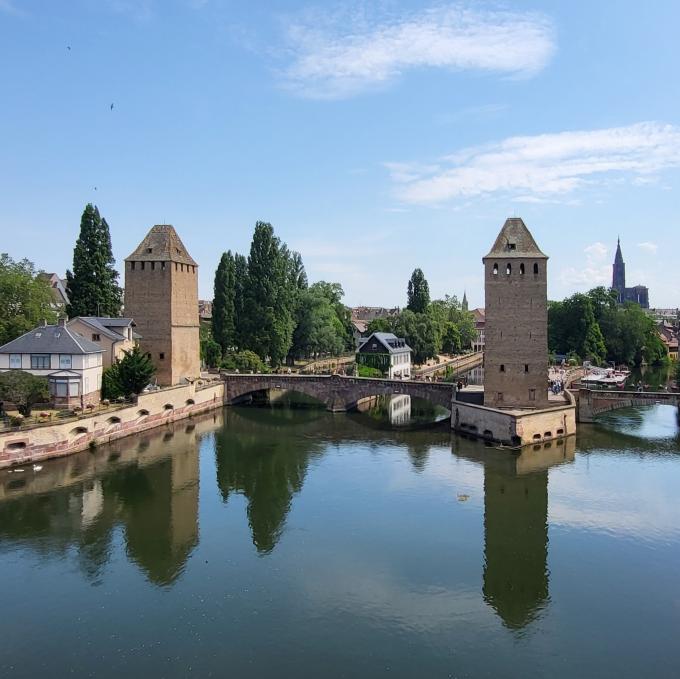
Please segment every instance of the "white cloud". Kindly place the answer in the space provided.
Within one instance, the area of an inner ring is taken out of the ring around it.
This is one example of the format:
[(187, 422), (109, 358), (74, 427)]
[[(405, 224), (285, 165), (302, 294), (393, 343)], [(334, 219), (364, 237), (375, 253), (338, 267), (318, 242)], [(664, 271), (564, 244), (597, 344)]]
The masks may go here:
[(589, 245), (584, 248), (586, 255), (592, 259), (598, 260), (602, 260), (606, 257), (608, 253), (608, 249), (606, 245), (599, 241)]
[(604, 285), (609, 285), (611, 281), (612, 270), (611, 263), (605, 261), (608, 255), (608, 247), (601, 242), (595, 242), (585, 247), (583, 251), (585, 255), (581, 266), (563, 268), (560, 274), (561, 283), (583, 289), (589, 289), (595, 286)]
[(444, 68), (457, 71), (476, 70), (518, 75), (530, 75), (542, 69), (555, 51), (553, 26), (545, 16), (535, 13), (499, 12), (477, 10), (450, 4), (396, 17), (367, 17), (365, 12), (356, 12), (350, 17), (328, 17), (328, 13), (309, 15), (287, 24), (287, 35), (293, 62), (284, 72), (285, 83), (290, 88), (305, 96), (316, 98), (343, 98), (393, 81), (406, 70), (424, 68)]
[(385, 163), (395, 184), (398, 197), (405, 202), (417, 204), (435, 204), (462, 197), (479, 196), (495, 193), (507, 194), (522, 191), (521, 200), (541, 200), (567, 194), (590, 183), (607, 178), (613, 173), (621, 173), (624, 180), (652, 174), (680, 165), (680, 127), (652, 122), (644, 122), (624, 127), (512, 137), (498, 143), (464, 149), (435, 163)]
[(656, 254), (658, 249), (658, 244), (651, 242), (647, 241), (643, 242), (637, 244), (638, 247), (652, 254)]

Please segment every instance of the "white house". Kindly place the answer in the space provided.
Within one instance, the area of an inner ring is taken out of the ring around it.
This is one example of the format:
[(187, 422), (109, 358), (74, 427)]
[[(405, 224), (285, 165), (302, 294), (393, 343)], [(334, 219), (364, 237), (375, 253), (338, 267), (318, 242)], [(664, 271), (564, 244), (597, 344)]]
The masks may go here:
[(393, 333), (373, 332), (359, 347), (357, 353), (357, 364), (372, 367), (382, 371), (385, 376), (391, 379), (409, 379), (411, 375), (411, 349), (402, 338), (398, 338)]
[(66, 326), (63, 319), (56, 325), (42, 325), (0, 347), (0, 372), (10, 370), (24, 370), (33, 374), (47, 378), (51, 395), (55, 406), (73, 406), (99, 402), (102, 378), (102, 348)]

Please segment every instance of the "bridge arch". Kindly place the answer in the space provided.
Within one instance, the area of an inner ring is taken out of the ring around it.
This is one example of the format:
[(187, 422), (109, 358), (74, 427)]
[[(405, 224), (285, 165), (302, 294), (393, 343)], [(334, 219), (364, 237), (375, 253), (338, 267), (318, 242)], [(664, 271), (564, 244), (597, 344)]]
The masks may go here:
[(593, 422), (598, 415), (623, 408), (641, 406), (650, 406), (659, 404), (670, 405), (680, 409), (680, 393), (668, 392), (643, 392), (594, 390), (581, 388), (578, 393), (578, 415), (579, 421), (584, 423)]
[(327, 376), (271, 375), (225, 375), (225, 403), (233, 404), (245, 395), (272, 389), (281, 389), (299, 392), (324, 403), (329, 411), (342, 412), (353, 409), (360, 400), (375, 396), (388, 396), (405, 394), (428, 401), (451, 410), (451, 403), (453, 392), (453, 384), (347, 377), (336, 375)]

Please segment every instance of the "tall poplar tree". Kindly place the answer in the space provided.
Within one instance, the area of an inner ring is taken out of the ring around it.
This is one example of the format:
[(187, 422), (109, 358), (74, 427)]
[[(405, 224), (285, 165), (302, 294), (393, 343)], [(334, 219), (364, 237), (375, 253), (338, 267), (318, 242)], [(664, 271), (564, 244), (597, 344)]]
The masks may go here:
[(429, 305), (430, 301), (429, 285), (421, 269), (417, 267), (414, 271), (408, 283), (407, 292), (407, 308), (415, 313), (425, 313)]
[(114, 269), (115, 260), (113, 256), (109, 227), (105, 219), (102, 219), (96, 206), (87, 203), (81, 218), (80, 233), (74, 249), (73, 264), (73, 271), (67, 271), (67, 292), (70, 302), (67, 308), (68, 316), (119, 316), (122, 304), (122, 291), (118, 284), (118, 272)]
[(223, 254), (215, 274), (212, 322), (213, 336), (215, 340), (221, 347), (223, 355), (233, 349), (236, 344), (235, 327), (236, 329), (235, 302), (236, 289), (235, 284), (235, 258), (229, 250)]
[(234, 298), (235, 330), (234, 342), (236, 347), (240, 350), (245, 348), (246, 340), (246, 325), (247, 321), (245, 309), (246, 309), (246, 292), (248, 288), (248, 268), (247, 257), (238, 253), (234, 255), (234, 287), (235, 291)]

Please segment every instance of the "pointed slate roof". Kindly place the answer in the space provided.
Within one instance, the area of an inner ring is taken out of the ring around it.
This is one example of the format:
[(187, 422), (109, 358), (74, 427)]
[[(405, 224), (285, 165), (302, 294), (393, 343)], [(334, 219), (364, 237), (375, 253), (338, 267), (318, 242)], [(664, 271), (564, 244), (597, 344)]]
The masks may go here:
[(623, 263), (623, 259), (622, 254), (620, 243), (620, 238), (617, 238), (617, 247), (615, 257), (615, 263)]
[(490, 251), (483, 259), (492, 258), (522, 258), (547, 259), (548, 257), (540, 250), (533, 237), (521, 218), (508, 218), (499, 233), (493, 246)]
[(197, 266), (196, 262), (192, 258), (172, 225), (154, 225), (132, 254), (127, 257), (125, 261), (168, 261)]

